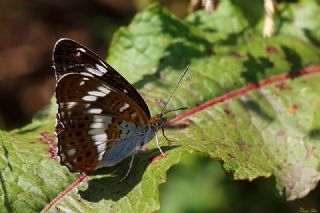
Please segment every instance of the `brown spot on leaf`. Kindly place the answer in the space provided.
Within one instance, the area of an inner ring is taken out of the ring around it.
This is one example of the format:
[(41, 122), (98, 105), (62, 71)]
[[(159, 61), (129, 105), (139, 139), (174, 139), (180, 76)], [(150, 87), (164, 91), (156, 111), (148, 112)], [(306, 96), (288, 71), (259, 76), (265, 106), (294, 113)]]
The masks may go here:
[(231, 51), (228, 53), (232, 56), (233, 56), (240, 58), (244, 56), (240, 54), (242, 53), (240, 53), (235, 51)]
[(284, 132), (283, 131), (279, 131), (276, 133), (276, 137), (279, 138), (283, 137), (284, 136)]
[(274, 54), (278, 52), (277, 48), (276, 48), (272, 46), (268, 46), (266, 49), (267, 52), (271, 54)]
[(213, 56), (217, 54), (216, 53), (213, 49), (210, 49), (208, 52), (209, 56)]
[(41, 132), (39, 135), (40, 140), (44, 143), (49, 145), (48, 152), (50, 158), (55, 159), (57, 158), (57, 154), (58, 150), (57, 145), (55, 141), (55, 134), (50, 132)]
[(232, 115), (232, 113), (229, 109), (225, 108), (223, 110), (226, 115)]
[(43, 143), (50, 144), (54, 143), (54, 133), (48, 132), (42, 132), (39, 134), (39, 138)]
[(236, 125), (231, 123), (232, 124), (228, 124), (228, 127), (234, 129), (236, 128)]
[(56, 159), (57, 157), (58, 149), (56, 145), (50, 145), (49, 148), (48, 153), (49, 151), (49, 155), (52, 159)]
[(295, 105), (291, 105), (288, 109), (289, 112), (292, 113), (296, 113), (297, 109), (298, 111), (298, 106), (294, 104)]
[(276, 165), (276, 166), (278, 170), (282, 170), (282, 166), (280, 165)]
[(275, 87), (280, 91), (288, 89), (290, 89), (290, 87), (284, 82), (282, 82), (275, 85)]

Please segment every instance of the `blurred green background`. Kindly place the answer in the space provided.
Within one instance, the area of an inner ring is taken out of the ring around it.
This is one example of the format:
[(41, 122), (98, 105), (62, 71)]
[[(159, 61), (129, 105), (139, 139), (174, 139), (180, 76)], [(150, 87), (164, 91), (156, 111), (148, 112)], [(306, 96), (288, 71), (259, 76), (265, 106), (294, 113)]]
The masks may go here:
[[(86, 45), (103, 57), (107, 56), (108, 46), (114, 32), (122, 26), (127, 26), (135, 14), (153, 2), (159, 2), (180, 18), (187, 16), (190, 1), (184, 0), (165, 0), (161, 1), (141, 0), (103, 0), (85, 1), (73, 0), (67, 1), (31, 0), (27, 1), (17, 0), (1, 0), (0, 5), (1, 30), (0, 35), (0, 128), (8, 130), (23, 126), (29, 122), (34, 114), (49, 103), (54, 92), (55, 82), (51, 59), (51, 52), (55, 41), (62, 37), (68, 37)], [(274, 178), (261, 178), (252, 182), (244, 181), (233, 181), (232, 176), (223, 170), (221, 162), (211, 160), (204, 156), (195, 154), (184, 157), (182, 163), (172, 168), (168, 174), (168, 181), (160, 186), (161, 208), (160, 212), (166, 213), (183, 212), (189, 213), (194, 212), (299, 212), (315, 210), (320, 213), (320, 187), (313, 191), (305, 198), (287, 203), (277, 192)], [(299, 1), (289, 1), (295, 4)]]

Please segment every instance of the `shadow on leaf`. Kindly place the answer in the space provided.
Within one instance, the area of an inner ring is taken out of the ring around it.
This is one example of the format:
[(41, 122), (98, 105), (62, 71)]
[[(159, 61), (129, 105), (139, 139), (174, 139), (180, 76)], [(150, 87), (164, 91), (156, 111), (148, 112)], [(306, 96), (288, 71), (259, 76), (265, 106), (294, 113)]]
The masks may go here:
[(244, 63), (245, 71), (241, 73), (241, 76), (246, 79), (247, 82), (251, 82), (256, 83), (265, 78), (265, 73), (268, 69), (273, 67), (274, 66), (272, 62), (268, 59), (263, 57), (259, 57), (257, 58), (252, 55), (249, 52), (248, 57), (248, 61), (247, 59)]
[(290, 68), (289, 72), (292, 73), (297, 72), (302, 69), (303, 69), (303, 65), (301, 57), (297, 53), (296, 51), (288, 47), (284, 46), (282, 46), (283, 52), (284, 50), (285, 58), (290, 64)]
[(244, 109), (245, 109), (252, 112), (255, 115), (268, 122), (271, 122), (275, 119), (271, 116), (265, 111), (263, 109), (259, 104), (257, 101), (251, 100), (245, 100), (247, 101), (240, 102), (240, 103)]
[[(111, 175), (100, 178), (93, 179), (88, 181), (88, 188), (84, 191), (79, 192), (81, 198), (90, 202), (98, 202), (102, 200), (110, 200), (116, 201), (127, 195), (134, 187), (140, 183), (143, 175), (146, 169), (155, 157), (156, 157), (160, 154), (158, 149), (154, 148), (144, 153), (139, 153), (136, 157), (129, 175), (123, 182), (119, 182), (125, 175), (128, 169), (130, 157), (114, 167), (104, 168), (98, 170), (92, 174), (93, 178), (96, 175)], [(166, 146), (161, 148), (164, 152), (168, 151), (177, 147), (178, 146)]]
[(304, 33), (305, 35), (312, 44), (317, 47), (320, 47), (320, 41), (314, 33), (313, 31), (312, 33), (312, 31), (308, 29), (304, 29)]
[[(236, 6), (238, 10), (237, 12), (241, 12), (242, 17), (248, 21), (250, 26), (256, 26), (261, 20), (264, 16), (264, 6), (262, 1), (256, 0), (249, 1), (235, 0), (231, 0), (232, 4)], [(252, 6), (253, 4), (254, 6), (254, 7)]]
[(308, 135), (311, 139), (320, 140), (320, 128), (313, 128), (315, 129), (311, 129), (308, 134)]
[(228, 33), (226, 37), (227, 38), (225, 38), (221, 40), (216, 42), (223, 46), (229, 46), (231, 47), (237, 45), (240, 41), (241, 43), (241, 39), (243, 39), (244, 35), (248, 32), (249, 28), (244, 28), (244, 29), (238, 32), (234, 33)]
[(41, 128), (43, 126), (39, 124), (40, 125), (35, 125), (24, 127), (26, 128), (19, 129), (16, 131), (14, 132), (21, 135), (23, 135), (29, 133), (34, 132)]
[(2, 189), (3, 194), (4, 204), (6, 211), (10, 213), (14, 211), (13, 210), (10, 204), (9, 197), (8, 198), (8, 193), (4, 177), (3, 176), (1, 171), (0, 173), (0, 181)]
[(4, 155), (7, 161), (8, 168), (11, 170), (9, 171), (13, 171), (13, 169), (10, 163), (9, 158), (9, 152), (5, 145), (3, 144), (2, 143), (2, 147), (4, 151)]

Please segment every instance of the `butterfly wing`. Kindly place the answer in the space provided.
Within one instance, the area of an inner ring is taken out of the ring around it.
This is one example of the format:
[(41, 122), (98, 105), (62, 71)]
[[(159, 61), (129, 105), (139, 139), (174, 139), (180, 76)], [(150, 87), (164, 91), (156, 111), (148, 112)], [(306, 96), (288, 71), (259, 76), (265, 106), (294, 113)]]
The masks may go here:
[[(106, 165), (101, 165), (101, 160), (109, 149), (118, 145), (119, 142), (124, 142), (130, 144), (124, 146), (136, 146), (146, 128), (149, 124), (149, 119), (139, 105), (126, 95), (120, 92), (112, 86), (94, 77), (73, 73), (66, 74), (59, 79), (56, 88), (56, 97), (58, 106), (56, 131), (58, 139), (58, 153), (61, 163), (69, 168), (70, 171), (74, 172), (78, 171), (83, 172), (87, 172)], [(112, 156), (112, 161), (119, 161), (122, 157)], [(104, 163), (108, 166), (108, 161)]]
[(56, 74), (57, 81), (64, 75), (68, 73), (79, 73), (93, 77), (98, 79), (113, 87), (120, 92), (130, 96), (131, 99), (138, 105), (139, 105), (148, 118), (150, 118), (150, 113), (148, 107), (143, 99), (133, 86), (108, 64), (103, 61), (100, 57), (84, 46), (70, 39), (64, 38), (58, 41), (55, 45), (53, 52), (53, 59), (54, 67)]

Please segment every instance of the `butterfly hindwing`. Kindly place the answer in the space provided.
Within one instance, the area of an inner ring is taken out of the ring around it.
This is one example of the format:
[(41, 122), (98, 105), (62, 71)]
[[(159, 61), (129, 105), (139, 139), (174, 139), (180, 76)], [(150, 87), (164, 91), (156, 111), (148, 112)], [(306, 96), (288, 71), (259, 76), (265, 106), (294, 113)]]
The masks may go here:
[[(110, 148), (117, 146), (119, 141), (134, 141), (130, 138), (140, 139), (137, 135), (149, 124), (149, 119), (139, 106), (123, 93), (119, 93), (116, 89), (96, 78), (73, 73), (62, 76), (59, 80), (56, 89), (56, 95), (58, 107), (56, 132), (58, 137), (59, 154), (62, 164), (68, 167), (70, 171), (91, 171), (97, 168), (99, 162)], [(118, 157), (113, 156), (113, 160)]]
[(139, 106), (140, 106), (144, 113), (150, 118), (150, 113), (148, 107), (143, 99), (133, 86), (108, 64), (103, 61), (100, 57), (84, 46), (70, 39), (63, 38), (59, 40), (54, 47), (53, 56), (54, 69), (55, 69), (57, 81), (66, 74), (71, 73), (79, 73), (93, 77), (98, 79), (110, 85), (114, 88), (119, 92), (128, 95)]

